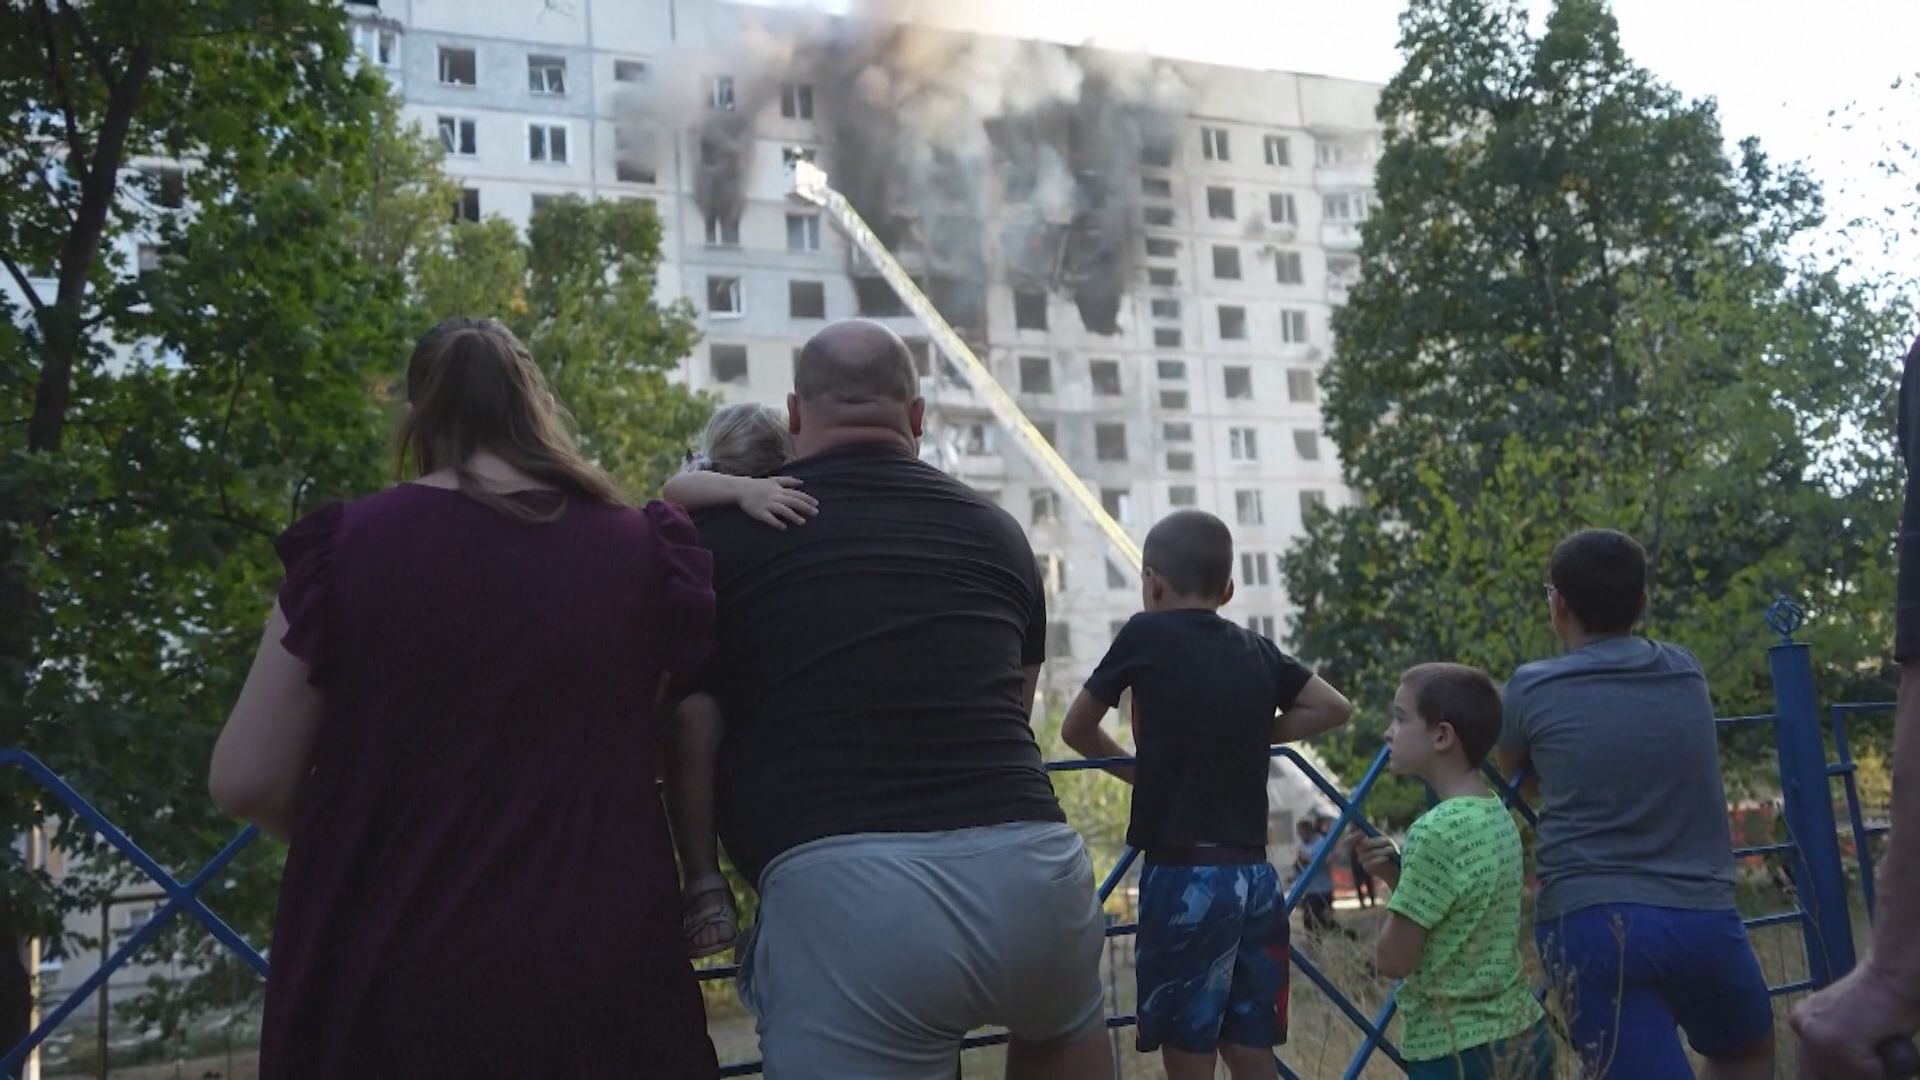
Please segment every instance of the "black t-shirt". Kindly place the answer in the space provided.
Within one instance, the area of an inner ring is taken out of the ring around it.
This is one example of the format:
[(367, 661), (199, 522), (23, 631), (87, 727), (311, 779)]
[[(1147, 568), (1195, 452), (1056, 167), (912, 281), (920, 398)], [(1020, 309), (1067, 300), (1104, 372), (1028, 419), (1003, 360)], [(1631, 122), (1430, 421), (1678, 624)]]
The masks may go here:
[(1266, 845), (1267, 787), (1275, 713), (1290, 708), (1314, 674), (1268, 640), (1206, 610), (1180, 609), (1136, 614), (1126, 623), (1085, 687), (1100, 702), (1117, 707), (1123, 691), (1131, 688), (1138, 713), (1137, 766), (1127, 843), (1139, 849), (1203, 844)]
[(719, 649), (704, 685), (719, 698), (726, 726), (717, 767), (716, 817), (722, 840), (737, 867), (754, 882), (774, 856), (813, 839), (862, 832), (928, 832), (1022, 821), (1064, 821), (1032, 734), (1023, 689), (1024, 668), (1044, 660), (1046, 611), (1036, 563), (1025, 535), (1010, 515), (960, 482), (897, 449), (878, 443), (855, 445), (798, 461), (781, 470), (819, 500), (821, 512), (805, 525), (776, 531), (729, 507), (697, 516), (701, 543), (713, 553)]

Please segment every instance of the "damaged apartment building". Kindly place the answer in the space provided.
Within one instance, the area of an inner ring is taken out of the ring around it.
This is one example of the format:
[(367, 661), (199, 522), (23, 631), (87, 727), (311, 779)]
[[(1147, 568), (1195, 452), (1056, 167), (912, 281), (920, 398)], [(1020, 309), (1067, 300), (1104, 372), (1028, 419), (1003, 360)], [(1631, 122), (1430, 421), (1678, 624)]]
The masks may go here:
[(526, 221), (542, 200), (563, 195), (650, 200), (665, 225), (660, 294), (695, 306), (704, 339), (684, 362), (685, 379), (728, 400), (784, 401), (797, 348), (828, 319), (859, 315), (885, 320), (914, 346), (930, 407), (924, 456), (997, 500), (1027, 528), (1052, 596), (1047, 691), (1070, 695), (1139, 602), (1138, 580), (1109, 556), (1100, 535), (1015, 449), (864, 258), (814, 209), (787, 198), (785, 161), (798, 154), (816, 160), (1112, 514), (1139, 538), (1157, 517), (1184, 506), (1211, 510), (1235, 529), (1238, 593), (1224, 614), (1283, 639), (1289, 610), (1277, 563), (1314, 509), (1345, 499), (1334, 450), (1321, 433), (1318, 376), (1332, 348), (1328, 318), (1354, 280), (1378, 142), (1376, 85), (1308, 75), (1230, 68), (914, 26), (908, 10), (857, 4), (851, 16), (706, 0), (386, 1), (347, 4), (364, 62), (382, 68), (423, 130), (440, 133), (462, 195), (456, 214)]

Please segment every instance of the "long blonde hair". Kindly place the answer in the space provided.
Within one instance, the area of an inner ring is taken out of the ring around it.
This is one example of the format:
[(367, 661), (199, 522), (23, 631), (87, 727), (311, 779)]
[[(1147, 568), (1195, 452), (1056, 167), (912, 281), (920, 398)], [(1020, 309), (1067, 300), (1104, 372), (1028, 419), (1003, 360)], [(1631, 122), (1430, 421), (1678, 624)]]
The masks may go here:
[(418, 341), (409, 362), (405, 384), (410, 410), (399, 432), (399, 454), (420, 475), (451, 468), (463, 493), (507, 515), (525, 521), (551, 521), (565, 506), (543, 513), (484, 486), (470, 464), (475, 454), (487, 451), (530, 478), (569, 494), (619, 506), (626, 501), (614, 478), (585, 459), (574, 440), (565, 411), (555, 399), (525, 346), (498, 320), (454, 317), (439, 322)]

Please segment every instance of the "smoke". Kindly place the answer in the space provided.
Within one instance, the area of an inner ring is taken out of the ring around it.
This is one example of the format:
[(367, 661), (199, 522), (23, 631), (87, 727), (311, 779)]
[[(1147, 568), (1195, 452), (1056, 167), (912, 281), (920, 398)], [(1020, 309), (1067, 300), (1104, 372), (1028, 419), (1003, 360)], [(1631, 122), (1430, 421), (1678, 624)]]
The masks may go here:
[[(1089, 331), (1117, 334), (1117, 308), (1140, 256), (1137, 170), (1144, 147), (1173, 138), (1194, 89), (1171, 64), (1153, 59), (1008, 38), (963, 35), (910, 23), (911, 5), (874, 1), (849, 18), (796, 17), (791, 11), (735, 9), (745, 28), (729, 45), (726, 66), (735, 72), (732, 111), (711, 109), (708, 99), (676, 104), (700, 113), (696, 197), (705, 215), (728, 218), (740, 213), (752, 168), (755, 118), (780, 105), (782, 83), (810, 84), (830, 178), (957, 328), (977, 339), (984, 330), (985, 286), (997, 261), (1021, 289), (1062, 291), (1074, 297)], [(1012, 222), (997, 235), (987, 223)]]

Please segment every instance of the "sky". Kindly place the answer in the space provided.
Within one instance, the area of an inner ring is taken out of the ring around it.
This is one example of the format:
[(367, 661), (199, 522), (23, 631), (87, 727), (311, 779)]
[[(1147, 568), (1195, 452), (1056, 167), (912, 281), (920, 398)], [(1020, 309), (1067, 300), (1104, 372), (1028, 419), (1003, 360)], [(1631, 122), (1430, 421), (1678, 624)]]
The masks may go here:
[[(1628, 55), (1691, 97), (1714, 97), (1729, 140), (1757, 135), (1771, 157), (1802, 162), (1823, 184), (1834, 221), (1881, 210), (1904, 194), (1871, 167), (1896, 130), (1920, 133), (1920, 0), (1612, 0)], [(1396, 71), (1399, 0), (923, 0), (907, 0), (915, 18), (959, 27), (1229, 64), (1385, 82)], [(1866, 119), (1847, 130), (1828, 113), (1855, 105)], [(1538, 25), (1552, 6), (1551, 0), (1526, 0)], [(816, 0), (809, 5), (844, 11), (849, 0)]]

